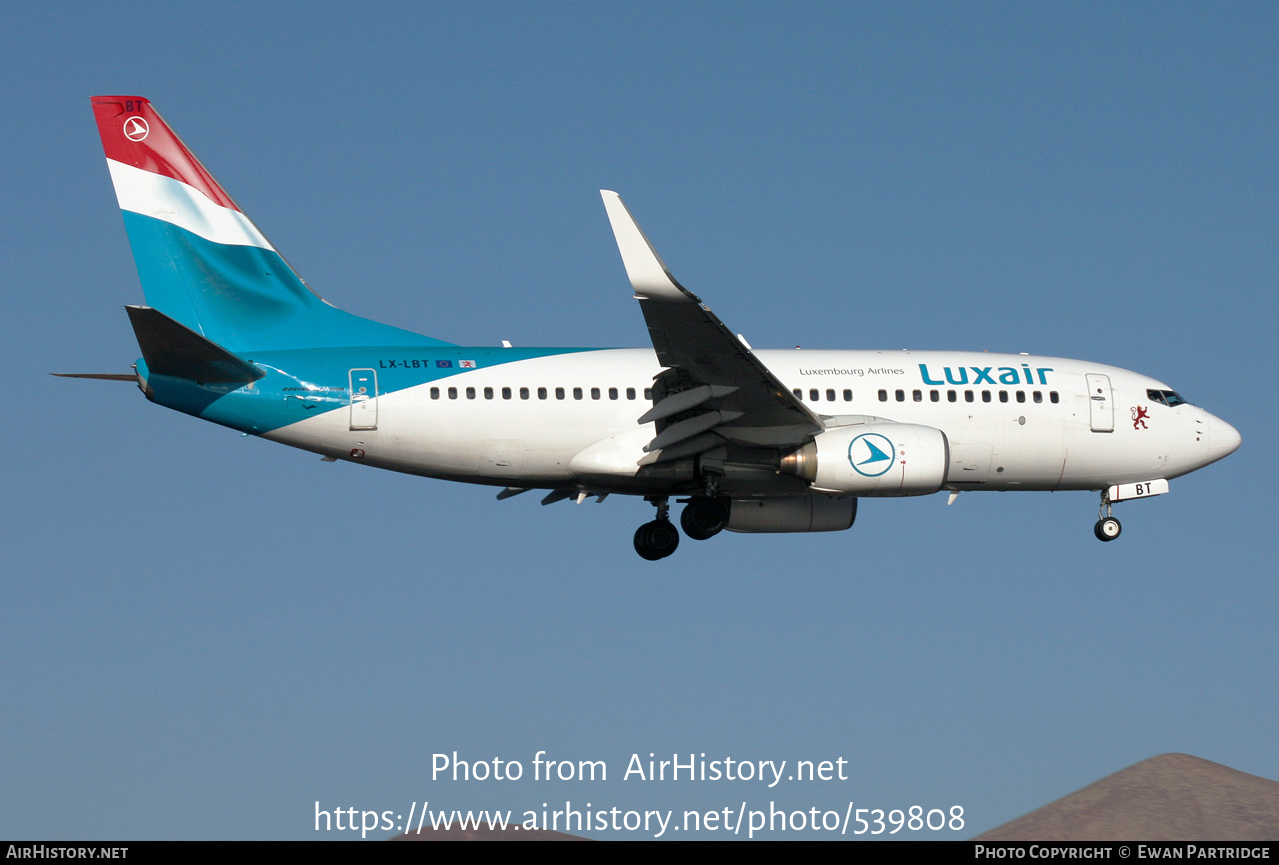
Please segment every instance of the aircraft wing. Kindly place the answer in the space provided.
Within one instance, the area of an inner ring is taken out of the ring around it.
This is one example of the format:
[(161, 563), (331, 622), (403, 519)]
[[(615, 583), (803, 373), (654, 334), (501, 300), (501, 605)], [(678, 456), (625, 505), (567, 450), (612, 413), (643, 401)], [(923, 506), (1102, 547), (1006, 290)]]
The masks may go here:
[(640, 463), (658, 462), (699, 453), (728, 441), (748, 447), (799, 447), (824, 427), (820, 419), (796, 398), (750, 350), (694, 295), (675, 280), (616, 192), (600, 191), (628, 275), (646, 321), (659, 362), (667, 369), (655, 380), (654, 407), (639, 419), (639, 423), (658, 422), (659, 435), (644, 449), (650, 453)]

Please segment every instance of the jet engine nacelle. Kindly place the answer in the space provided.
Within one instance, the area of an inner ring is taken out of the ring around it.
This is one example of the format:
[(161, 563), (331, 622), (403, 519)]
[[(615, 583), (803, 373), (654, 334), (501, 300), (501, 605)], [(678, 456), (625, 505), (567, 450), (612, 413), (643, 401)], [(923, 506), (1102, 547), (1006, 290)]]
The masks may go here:
[(780, 497), (762, 497), (731, 500), (729, 518), (725, 528), (731, 531), (746, 533), (770, 533), (840, 531), (851, 527), (855, 519), (858, 499), (851, 497), (834, 497), (823, 495), (809, 494)]
[(949, 445), (945, 434), (939, 429), (920, 425), (881, 422), (833, 428), (818, 434), (814, 441), (784, 457), (780, 469), (808, 481), (814, 490), (831, 493), (865, 496), (897, 496), (930, 494), (939, 490), (945, 478), (949, 462)]

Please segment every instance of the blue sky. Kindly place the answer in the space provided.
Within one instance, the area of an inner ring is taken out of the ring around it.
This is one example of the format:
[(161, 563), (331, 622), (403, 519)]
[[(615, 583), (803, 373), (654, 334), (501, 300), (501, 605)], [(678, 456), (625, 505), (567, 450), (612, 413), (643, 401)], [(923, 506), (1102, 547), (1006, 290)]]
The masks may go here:
[[(3, 191), (11, 216), (0, 239), (5, 368), (24, 385), (10, 415), (0, 590), (0, 836), (40, 838), (314, 838), (314, 805), (405, 813), (412, 801), (440, 808), (732, 808), (964, 808), (967, 838), (1151, 755), (1177, 750), (1278, 779), (1276, 650), (1274, 398), (1279, 11), (1262, 4), (371, 4), (16, 4), (7, 14), (0, 65), (11, 105)], [(1088, 358), (1152, 374), (1239, 428), (1245, 444), (1230, 459), (1172, 483), (1171, 496), (1118, 506), (1124, 537), (1099, 545), (1092, 494), (978, 495), (866, 502), (851, 532), (808, 536), (722, 536), (654, 565), (634, 556), (629, 537), (652, 510), (634, 499), (540, 507), (532, 495), (496, 503), (491, 491), (334, 464), (153, 407), (128, 385), (48, 379), (46, 371), (126, 371), (138, 352), (122, 306), (142, 299), (89, 108), (91, 94), (146, 95), (317, 292), (347, 310), (465, 345), (646, 345), (646, 337), (596, 191), (618, 189), (677, 276), (756, 347), (983, 349)], [(848, 760), (846, 782), (624, 782), (630, 755), (747, 760)], [(539, 749), (556, 759), (607, 761), (607, 782), (432, 781), (432, 754), (522, 761), (527, 773)]]

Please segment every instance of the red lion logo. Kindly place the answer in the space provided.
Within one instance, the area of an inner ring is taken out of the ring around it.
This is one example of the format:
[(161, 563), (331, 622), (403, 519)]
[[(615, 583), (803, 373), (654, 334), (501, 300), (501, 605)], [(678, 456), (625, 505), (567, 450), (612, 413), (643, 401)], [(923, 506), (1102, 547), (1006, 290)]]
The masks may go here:
[(1131, 408), (1134, 429), (1148, 429), (1148, 425), (1146, 424), (1146, 420), (1149, 416), (1146, 407), (1140, 406), (1136, 406)]

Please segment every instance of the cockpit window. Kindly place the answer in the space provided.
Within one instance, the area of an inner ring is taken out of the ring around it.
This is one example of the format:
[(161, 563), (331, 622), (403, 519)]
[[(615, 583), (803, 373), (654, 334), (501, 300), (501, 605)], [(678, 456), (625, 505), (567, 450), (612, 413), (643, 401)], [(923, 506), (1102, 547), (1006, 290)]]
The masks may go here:
[(1188, 404), (1186, 400), (1174, 391), (1168, 390), (1162, 390), (1148, 389), (1147, 394), (1148, 398), (1153, 401), (1171, 407), (1175, 407), (1184, 404)]

